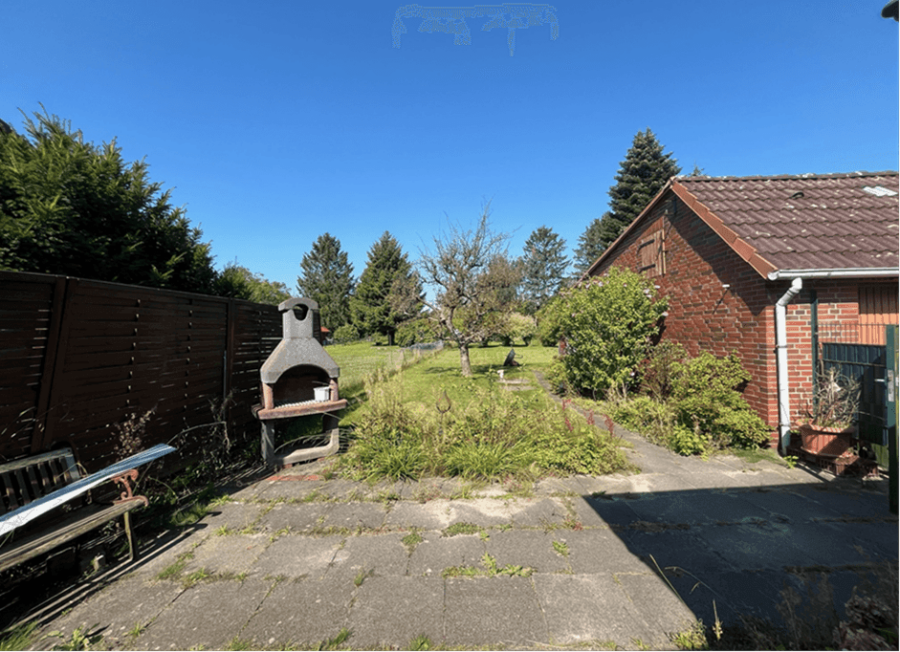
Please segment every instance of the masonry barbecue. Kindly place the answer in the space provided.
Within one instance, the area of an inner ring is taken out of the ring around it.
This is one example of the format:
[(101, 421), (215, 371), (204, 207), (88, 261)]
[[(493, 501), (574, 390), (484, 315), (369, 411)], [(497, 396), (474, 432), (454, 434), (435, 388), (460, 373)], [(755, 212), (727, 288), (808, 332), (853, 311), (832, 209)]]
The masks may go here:
[[(322, 346), (318, 304), (314, 300), (306, 298), (292, 298), (278, 305), (283, 321), (283, 338), (261, 368), (261, 405), (254, 406), (253, 414), (261, 423), (261, 445), (264, 463), (270, 468), (281, 467), (334, 454), (339, 450), (338, 411), (347, 405), (347, 400), (339, 398), (338, 387), (339, 367)], [(314, 416), (323, 414), (323, 427), (322, 438), (328, 438), (328, 443), (317, 447), (296, 449), (286, 454), (278, 454), (274, 446), (276, 425), (281, 420)]]

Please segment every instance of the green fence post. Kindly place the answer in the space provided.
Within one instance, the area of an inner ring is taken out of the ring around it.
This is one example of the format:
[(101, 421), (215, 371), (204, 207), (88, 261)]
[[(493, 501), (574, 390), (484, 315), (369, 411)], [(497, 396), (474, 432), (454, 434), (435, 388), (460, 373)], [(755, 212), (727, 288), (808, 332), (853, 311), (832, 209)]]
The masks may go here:
[(898, 435), (897, 431), (898, 411), (900, 407), (900, 368), (900, 351), (898, 334), (899, 326), (886, 326), (886, 344), (887, 354), (885, 376), (886, 404), (885, 433), (888, 439), (889, 459), (889, 505), (892, 513), (898, 513), (898, 472), (900, 466), (898, 462)]

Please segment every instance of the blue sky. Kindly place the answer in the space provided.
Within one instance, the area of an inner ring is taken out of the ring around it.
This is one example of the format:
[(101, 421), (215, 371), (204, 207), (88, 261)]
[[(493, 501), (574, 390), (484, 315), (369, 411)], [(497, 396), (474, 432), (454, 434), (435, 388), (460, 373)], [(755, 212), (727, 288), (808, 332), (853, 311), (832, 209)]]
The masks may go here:
[[(484, 200), (491, 200), (494, 229), (511, 233), (510, 252), (518, 256), (531, 231), (547, 224), (574, 248), (589, 222), (607, 209), (609, 188), (636, 132), (650, 127), (687, 174), (696, 165), (712, 176), (821, 173), (898, 169), (898, 24), (879, 15), (886, 0), (663, 1), (557, 0), (558, 38), (552, 41), (550, 24), (517, 30), (513, 57), (507, 45), (507, 29), (481, 30), (487, 18), (467, 18), (472, 45), (454, 45), (452, 34), (418, 32), (422, 18), (406, 17), (398, 49), (391, 40), (398, 0), (306, 2), (170, 1), (138, 2), (5, 0), (0, 41), (0, 117), (22, 131), (22, 114), (45, 109), (66, 119), (96, 144), (116, 138), (128, 160), (147, 159), (152, 180), (162, 182), (211, 245), (218, 267), (234, 261), (294, 289), (302, 256), (326, 230), (339, 239), (359, 275), (365, 267), (367, 250), (388, 229), (414, 260), (450, 220), (469, 228), (475, 224)], [(478, 7), (425, 2), (422, 7)]]

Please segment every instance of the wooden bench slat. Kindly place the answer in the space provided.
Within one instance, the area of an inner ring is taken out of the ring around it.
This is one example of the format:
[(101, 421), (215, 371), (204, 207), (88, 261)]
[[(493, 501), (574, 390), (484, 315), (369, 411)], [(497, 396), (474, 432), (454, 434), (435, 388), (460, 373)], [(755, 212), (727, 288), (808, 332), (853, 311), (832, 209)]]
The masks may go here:
[(58, 459), (71, 459), (74, 464), (74, 458), (71, 449), (62, 448), (52, 451), (0, 464), (0, 474), (5, 473), (20, 468), (24, 468), (43, 461)]
[(12, 511), (19, 506), (11, 480), (7, 474), (1, 474), (0, 478), (2, 478), (2, 484), (3, 498), (0, 502), (0, 513), (5, 513), (8, 511)]
[(140, 497), (98, 509), (81, 508), (76, 514), (61, 522), (50, 533), (42, 533), (8, 544), (0, 546), (0, 572), (52, 549), (85, 533), (143, 504)]
[(19, 488), (18, 500), (18, 504), (23, 507), (29, 504), (31, 500), (27, 490), (27, 486), (25, 477), (23, 474), (23, 469), (19, 468), (14, 470), (14, 474), (16, 478), (17, 487)]

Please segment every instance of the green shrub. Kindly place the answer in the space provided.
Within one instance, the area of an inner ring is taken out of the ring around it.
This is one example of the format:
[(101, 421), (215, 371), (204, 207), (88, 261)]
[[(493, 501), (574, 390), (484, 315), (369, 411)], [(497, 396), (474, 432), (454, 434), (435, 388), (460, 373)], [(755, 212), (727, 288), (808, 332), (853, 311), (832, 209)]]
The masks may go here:
[(672, 385), (672, 399), (680, 424), (694, 431), (698, 430), (708, 437), (710, 445), (716, 448), (724, 448), (730, 446), (741, 448), (754, 448), (766, 442), (769, 437), (768, 427), (751, 409), (738, 389), (751, 379), (735, 354), (720, 359), (705, 351), (699, 356), (683, 363), (674, 363), (674, 379)]
[(351, 324), (346, 324), (341, 326), (335, 330), (332, 337), (335, 344), (343, 344), (353, 342), (360, 339), (360, 334), (356, 327)]
[(396, 345), (403, 347), (407, 347), (417, 344), (434, 342), (438, 338), (435, 332), (434, 322), (426, 318), (418, 318), (400, 324), (395, 333), (394, 340)]
[(646, 356), (652, 337), (658, 333), (660, 320), (668, 306), (665, 298), (657, 299), (653, 284), (641, 275), (629, 270), (613, 268), (605, 276), (592, 278), (560, 295), (543, 316), (548, 334), (561, 337), (565, 343), (565, 354), (562, 359), (569, 383), (580, 391), (601, 392), (617, 384), (634, 384), (637, 367)]
[(683, 363), (687, 356), (684, 347), (679, 343), (664, 341), (652, 347), (648, 356), (642, 363), (640, 367), (640, 375), (641, 391), (659, 401), (665, 401), (670, 395), (677, 370), (676, 364)]

